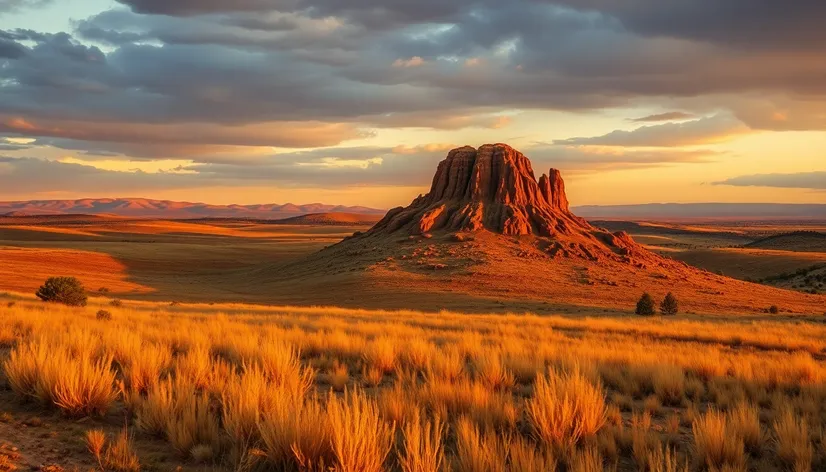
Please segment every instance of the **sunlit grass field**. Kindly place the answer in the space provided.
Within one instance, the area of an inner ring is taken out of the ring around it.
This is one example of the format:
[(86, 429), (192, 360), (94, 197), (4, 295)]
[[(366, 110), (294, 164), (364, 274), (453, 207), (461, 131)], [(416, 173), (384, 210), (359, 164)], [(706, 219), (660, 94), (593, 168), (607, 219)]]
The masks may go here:
[(826, 326), (816, 319), (788, 321), (765, 319), (678, 317), (577, 317), (369, 311), (362, 310), (125, 302), (118, 307), (99, 297), (82, 309), (0, 297), (0, 358), (3, 385), (22, 410), (52, 409), (68, 421), (120, 412), (127, 420), (125, 432), (107, 435), (90, 423), (83, 439), (100, 469), (137, 470), (143, 460), (130, 445), (137, 439), (167, 443), (181, 463), (213, 467), (217, 470), (457, 471), (636, 470), (659, 471), (706, 470), (810, 470), (826, 467), (824, 427), (826, 420)]

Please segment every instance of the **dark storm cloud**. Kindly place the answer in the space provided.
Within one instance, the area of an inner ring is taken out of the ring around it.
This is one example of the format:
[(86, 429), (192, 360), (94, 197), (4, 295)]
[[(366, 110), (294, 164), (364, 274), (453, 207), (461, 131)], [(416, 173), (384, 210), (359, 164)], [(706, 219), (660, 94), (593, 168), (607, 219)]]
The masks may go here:
[[(826, 38), (822, 23), (826, 17), (826, 3), (819, 0), (796, 0), (792, 2), (782, 2), (774, 0), (624, 0), (524, 0), (507, 3), (509, 11), (518, 11), (524, 5), (531, 7), (563, 6), (582, 12), (592, 12), (621, 23), (624, 29), (646, 36), (663, 36), (702, 41), (708, 41), (743, 47), (794, 47), (817, 48)], [(315, 16), (338, 16), (375, 27), (385, 24), (454, 23), (457, 17), (465, 12), (499, 6), (505, 3), (492, 0), (427, 0), (416, 2), (404, 0), (207, 0), (117, 0), (122, 4), (130, 6), (135, 12), (186, 16), (199, 14), (278, 11), (289, 12), (302, 12)]]
[[(173, 0), (117, 0), (118, 2), (128, 6), (135, 12), (168, 15), (180, 15), (184, 16), (202, 14), (243, 11), (265, 11), (272, 10), (279, 0)], [(281, 2), (285, 3), (295, 3), (293, 2)]]
[(786, 174), (774, 173), (776, 174), (762, 174), (741, 176), (714, 183), (716, 185), (745, 186), (750, 187), (766, 187), (807, 189), (826, 190), (826, 171), (807, 172)]
[(559, 0), (558, 2), (576, 8), (591, 9), (616, 18), (628, 29), (644, 35), (668, 36), (703, 41), (709, 41), (746, 48), (763, 47), (772, 49), (779, 48), (795, 48), (818, 49), (826, 39), (826, 30), (822, 26), (826, 18), (826, 2), (819, 0), (796, 0), (787, 2), (772, 0), (625, 0)]
[(23, 56), (26, 52), (26, 48), (15, 41), (11, 36), (4, 33), (5, 32), (0, 31), (0, 59), (4, 58), (7, 59), (17, 59)]
[[(780, 10), (767, 0), (675, 0), (671, 1), (547, 0), (425, 0), (419, 3), (402, 0), (120, 0), (123, 6), (77, 22), (75, 36), (21, 30), (0, 31), (0, 119), (9, 134), (60, 139), (64, 145), (99, 143), (87, 149), (99, 153), (129, 152), (144, 157), (209, 152), (192, 144), (209, 146), (329, 146), (369, 134), (372, 127), (425, 127), (451, 129), (472, 126), (497, 127), (495, 112), (514, 109), (592, 110), (679, 99), (681, 110), (707, 112), (709, 101), (731, 109), (742, 122), (763, 129), (825, 129), (821, 110), (826, 94), (826, 63), (806, 39), (815, 40), (825, 33), (815, 19), (823, 19), (821, 2), (803, 0)], [(563, 144), (679, 145), (706, 139), (661, 139), (661, 129), (573, 139)], [(676, 136), (697, 123), (668, 128)], [(157, 129), (166, 126), (179, 132), (170, 137)], [(293, 132), (317, 126), (318, 133)], [(689, 117), (647, 117), (647, 121)], [(781, 99), (791, 105), (774, 110)], [(756, 98), (741, 102), (744, 93)]]

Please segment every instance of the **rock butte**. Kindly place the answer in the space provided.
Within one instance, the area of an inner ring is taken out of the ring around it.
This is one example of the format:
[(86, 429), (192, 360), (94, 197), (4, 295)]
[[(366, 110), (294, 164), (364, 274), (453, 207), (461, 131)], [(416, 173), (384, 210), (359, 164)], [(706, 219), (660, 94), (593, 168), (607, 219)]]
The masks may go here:
[(429, 193), (415, 199), (408, 207), (392, 209), (376, 226), (293, 262), (267, 270), (266, 277), (295, 294), (295, 301), (301, 304), (301, 294), (309, 290), (328, 295), (329, 304), (338, 305), (347, 300), (384, 308), (447, 309), (478, 310), (480, 306), (524, 306), (536, 311), (567, 310), (572, 307), (633, 308), (642, 291), (659, 296), (673, 291), (687, 310), (717, 314), (724, 310), (734, 313), (759, 311), (778, 301), (802, 310), (822, 310), (822, 297), (808, 296), (717, 276), (647, 250), (624, 232), (613, 233), (594, 226), (570, 212), (561, 173), (553, 169), (536, 179), (528, 158), (505, 144), (454, 149), (438, 167)]
[(484, 230), (508, 236), (534, 236), (545, 241), (543, 249), (551, 255), (574, 256), (597, 260), (608, 257), (629, 262), (632, 256), (657, 257), (640, 247), (625, 233), (614, 234), (595, 227), (570, 212), (564, 182), (559, 171), (552, 169), (537, 180), (528, 157), (506, 144), (486, 144), (477, 149), (468, 146), (452, 150), (438, 166), (429, 194), (417, 197), (408, 207), (394, 208), (369, 231), (358, 238), (398, 234), (431, 236), (449, 232), (454, 238), (462, 239), (456, 234), (471, 233)]

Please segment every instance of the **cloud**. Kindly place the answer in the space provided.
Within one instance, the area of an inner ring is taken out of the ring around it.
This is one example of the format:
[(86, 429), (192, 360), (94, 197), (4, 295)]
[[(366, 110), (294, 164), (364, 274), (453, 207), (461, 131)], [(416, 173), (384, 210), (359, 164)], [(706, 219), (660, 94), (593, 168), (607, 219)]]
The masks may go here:
[(685, 120), (689, 119), (696, 118), (696, 115), (689, 113), (678, 111), (674, 111), (672, 112), (668, 112), (650, 115), (628, 120), (634, 122), (650, 122), (673, 121)]
[(419, 56), (415, 56), (409, 59), (397, 59), (393, 64), (394, 67), (400, 67), (404, 68), (411, 67), (416, 67), (420, 66), (424, 64), (424, 60)]
[[(522, 1), (506, 2), (505, 13), (515, 14), (529, 9), (535, 12), (560, 7), (579, 13), (595, 13), (613, 21), (627, 30), (646, 37), (664, 36), (696, 41), (751, 48), (804, 47), (814, 49), (826, 39), (820, 22), (826, 15), (826, 6), (818, 0), (799, 0), (792, 7), (772, 0), (731, 0), (721, 3), (716, 0), (677, 0), (666, 2), (658, 0), (632, 0), (621, 2), (613, 0), (590, 0)], [(406, 0), (291, 0), (275, 2), (270, 0), (240, 0), (232, 2), (220, 0), (117, 0), (137, 12), (144, 13), (185, 16), (240, 12), (264, 13), (275, 10), (294, 13), (305, 12), (317, 17), (336, 16), (357, 24), (379, 28), (388, 28), (421, 23), (444, 24), (456, 23), (467, 12), (479, 13), (499, 6), (504, 3), (490, 0), (424, 0), (412, 3)]]
[(719, 182), (714, 182), (714, 185), (744, 186), (751, 187), (797, 188), (802, 189), (807, 189), (826, 190), (826, 171), (815, 171), (811, 172), (807, 172), (783, 174), (782, 173), (749, 175), (730, 178)]
[(645, 126), (631, 131), (617, 130), (601, 136), (572, 138), (554, 141), (558, 145), (588, 145), (634, 147), (675, 147), (711, 144), (726, 141), (737, 135), (748, 132), (748, 128), (742, 123), (730, 117), (717, 115), (717, 116), (681, 123), (669, 123), (657, 125)]
[[(186, 159), (198, 174), (190, 179), (264, 179), (338, 185), (396, 182), (429, 174), (436, 151), (356, 147), (347, 142), (391, 133), (387, 129), (503, 129), (522, 109), (593, 113), (639, 106), (644, 109), (680, 110), (637, 118), (631, 122), (654, 125), (559, 141), (544, 152), (561, 162), (587, 169), (660, 165), (716, 158), (702, 151), (628, 150), (613, 154), (597, 146), (620, 148), (698, 146), (717, 143), (751, 130), (826, 130), (826, 67), (819, 46), (826, 41), (824, 2), (800, 0), (792, 8), (772, 0), (626, 0), (419, 0), (117, 0), (119, 5), (73, 24), (73, 30), (54, 34), (20, 29), (0, 32), (0, 134), (37, 138), (31, 148), (51, 157), (62, 149), (88, 162), (110, 159)], [(318, 150), (318, 154), (274, 154), (269, 147), (320, 148), (345, 145), (342, 151)], [(0, 10), (38, 5), (37, 1), (5, 0)], [(16, 156), (30, 150), (3, 148)]]
[(289, 122), (264, 122), (229, 127), (208, 123), (180, 123), (170, 124), (134, 123), (127, 127), (118, 122), (93, 122), (70, 120), (30, 120), (26, 118), (4, 115), (0, 111), (0, 133), (22, 136), (61, 138), (67, 140), (94, 143), (119, 143), (138, 144), (149, 143), (153, 146), (191, 146), (200, 152), (209, 145), (224, 146), (263, 146), (299, 148), (317, 146), (331, 146), (346, 140), (365, 136), (364, 132), (347, 123), (326, 123), (309, 121)]
[(616, 18), (629, 30), (648, 36), (669, 36), (701, 41), (707, 41), (746, 48), (800, 48), (815, 49), (826, 40), (826, 32), (822, 27), (822, 21), (826, 16), (826, 4), (818, 0), (798, 0), (793, 6), (772, 0), (729, 0), (722, 2), (715, 0), (676, 0), (665, 2), (658, 0), (635, 0), (620, 2), (609, 0), (560, 0), (560, 2), (575, 8), (592, 9)]
[(173, 1), (163, 0), (116, 0), (120, 3), (130, 6), (134, 12), (169, 15), (180, 15), (184, 16), (225, 12), (246, 11), (268, 11), (273, 9), (273, 2), (269, 0), (236, 0), (232, 1), (220, 0), (177, 0)]
[[(121, 192), (204, 187), (208, 186), (243, 187), (262, 184), (306, 188), (345, 188), (369, 185), (425, 185), (431, 180), (433, 169), (446, 154), (444, 145), (434, 144), (407, 148), (372, 147), (368, 146), (331, 148), (262, 155), (250, 160), (236, 159), (234, 155), (208, 157), (181, 163), (156, 160), (152, 163), (132, 163), (126, 162), (114, 169), (116, 162), (105, 156), (79, 156), (69, 159), (53, 160), (28, 157), (0, 156), (0, 164), (4, 169), (4, 175), (13, 176), (2, 187), (6, 193), (69, 192), (81, 192), (90, 188), (99, 191), (113, 190)], [(133, 172), (134, 168), (163, 169), (178, 165), (174, 172)]]
[(528, 149), (524, 152), (534, 163), (534, 167), (549, 167), (558, 168), (567, 172), (586, 173), (659, 167), (674, 164), (698, 164), (712, 162), (724, 156), (721, 152), (706, 149), (694, 150), (634, 150), (602, 148), (583, 146), (572, 147), (553, 146)]

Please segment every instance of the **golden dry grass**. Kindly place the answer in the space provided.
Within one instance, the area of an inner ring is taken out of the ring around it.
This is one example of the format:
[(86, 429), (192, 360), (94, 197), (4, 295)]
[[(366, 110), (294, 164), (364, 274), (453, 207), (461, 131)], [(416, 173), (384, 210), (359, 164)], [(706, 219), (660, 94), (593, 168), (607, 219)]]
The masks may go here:
[[(820, 353), (826, 346), (826, 326), (798, 321), (774, 321), (540, 317), (531, 315), (486, 315), (224, 305), (170, 305), (128, 301), (112, 310), (113, 320), (100, 323), (94, 315), (107, 301), (93, 298), (88, 307), (75, 309), (18, 299), (12, 307), (0, 302), (0, 328), (6, 348), (0, 349), (4, 379), (25, 408), (51, 407), (70, 417), (101, 414), (114, 410), (129, 416), (131, 434), (168, 443), (182, 461), (224, 469), (248, 468), (251, 457), (261, 456), (276, 470), (409, 471), (466, 471), (614, 470), (684, 471), (687, 463), (708, 470), (808, 470), (826, 463), (820, 437), (826, 418), (826, 370)], [(105, 440), (122, 471), (133, 467), (123, 439)], [(92, 433), (86, 443), (103, 464), (108, 448)]]
[(801, 418), (790, 409), (786, 408), (773, 423), (775, 447), (778, 458), (787, 469), (796, 472), (801, 472), (811, 470), (812, 463), (813, 449), (809, 433), (809, 425), (805, 418)]
[(415, 410), (415, 414), (403, 427), (404, 446), (399, 452), (399, 464), (403, 472), (440, 472), (445, 465), (444, 446), (443, 447), (444, 424), (441, 418), (437, 416), (431, 420), (426, 418), (420, 410)]

